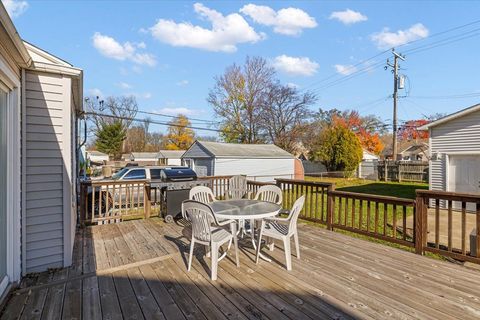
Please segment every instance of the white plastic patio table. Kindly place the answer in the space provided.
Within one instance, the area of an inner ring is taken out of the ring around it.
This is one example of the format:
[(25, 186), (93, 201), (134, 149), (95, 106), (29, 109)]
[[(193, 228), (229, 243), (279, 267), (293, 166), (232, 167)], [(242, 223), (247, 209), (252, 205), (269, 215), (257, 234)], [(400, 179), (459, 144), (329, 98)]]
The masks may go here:
[[(209, 204), (214, 212), (217, 219), (236, 220), (261, 220), (267, 218), (276, 216), (281, 209), (281, 206), (274, 203), (257, 200), (239, 199), (241, 200), (233, 200), (215, 201)], [(252, 241), (254, 248), (256, 248), (253, 230), (251, 233)], [(271, 260), (260, 253), (260, 257), (265, 260), (270, 261)]]

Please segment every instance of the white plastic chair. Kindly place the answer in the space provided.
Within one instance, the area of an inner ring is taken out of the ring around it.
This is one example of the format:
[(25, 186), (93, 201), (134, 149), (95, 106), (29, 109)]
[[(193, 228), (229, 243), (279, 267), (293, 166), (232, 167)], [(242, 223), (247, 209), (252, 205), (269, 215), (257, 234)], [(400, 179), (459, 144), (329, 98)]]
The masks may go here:
[[(220, 247), (233, 239), (235, 251), (236, 264), (239, 268), (238, 245), (236, 235), (236, 228), (234, 220), (227, 220), (220, 222), (217, 221), (211, 207), (207, 204), (191, 200), (187, 200), (183, 202), (182, 213), (192, 224), (192, 233), (188, 264), (188, 270), (190, 272), (193, 255), (194, 246), (197, 243), (207, 246), (211, 249), (211, 279), (216, 281), (217, 275), (218, 263), (220, 260), (218, 255)], [(232, 231), (231, 233), (221, 226), (224, 226), (228, 224), (230, 224)]]
[(260, 187), (257, 192), (254, 199), (256, 200), (260, 200), (275, 203), (279, 205), (281, 205), (283, 200), (283, 196), (282, 191), (280, 188), (275, 185), (266, 185)]
[(282, 240), (284, 244), (284, 248), (286, 259), (286, 264), (287, 270), (291, 271), (291, 257), (290, 240), (293, 235), (294, 239), (297, 259), (300, 259), (300, 252), (298, 235), (297, 224), (298, 217), (304, 205), (305, 200), (305, 196), (303, 195), (295, 201), (288, 217), (286, 218), (275, 217), (262, 220), (258, 241), (259, 245), (257, 247), (256, 263), (258, 263), (262, 236), (265, 236), (270, 238)]
[(230, 199), (235, 200), (242, 199), (246, 197), (246, 195), (248, 199), (249, 197), (250, 192), (248, 190), (247, 180), (246, 176), (242, 175), (238, 175), (231, 177), (229, 180), (229, 187), (225, 195), (226, 199)]
[(195, 186), (190, 190), (189, 195), (189, 200), (193, 200), (206, 204), (216, 201), (215, 195), (214, 195), (212, 190), (208, 187), (204, 186)]
[[(280, 205), (282, 204), (283, 198), (282, 190), (277, 186), (275, 185), (265, 185), (260, 187), (255, 195), (254, 200), (258, 200), (270, 202)], [(251, 233), (252, 231), (253, 233), (254, 220), (250, 220)]]

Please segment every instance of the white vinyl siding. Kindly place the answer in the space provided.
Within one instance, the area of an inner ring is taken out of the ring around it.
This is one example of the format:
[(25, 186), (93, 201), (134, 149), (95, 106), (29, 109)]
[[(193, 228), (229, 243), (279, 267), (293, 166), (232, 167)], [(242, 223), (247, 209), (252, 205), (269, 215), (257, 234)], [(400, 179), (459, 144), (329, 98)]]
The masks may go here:
[[(25, 178), (25, 235), (25, 273), (42, 271), (52, 267), (63, 267), (66, 260), (65, 256), (71, 250), (64, 247), (71, 242), (64, 238), (73, 232), (70, 226), (71, 204), (71, 171), (72, 167), (71, 148), (71, 94), (71, 79), (58, 75), (26, 71), (25, 84), (25, 130), (24, 134), (25, 154), (25, 166), (24, 170)], [(68, 230), (64, 227), (68, 223)]]
[(431, 155), (436, 153), (440, 154), (439, 160), (430, 161), (430, 188), (434, 190), (442, 190), (447, 191), (448, 161), (449, 157), (460, 154), (480, 154), (480, 111), (476, 111), (460, 117), (435, 126), (430, 129), (430, 147)]
[(275, 178), (283, 178), (292, 179), (294, 176), (294, 158), (258, 158), (254, 159), (236, 158), (216, 158), (214, 165), (214, 175), (236, 175), (240, 174), (245, 175), (253, 180), (264, 182), (270, 182), (275, 180)]

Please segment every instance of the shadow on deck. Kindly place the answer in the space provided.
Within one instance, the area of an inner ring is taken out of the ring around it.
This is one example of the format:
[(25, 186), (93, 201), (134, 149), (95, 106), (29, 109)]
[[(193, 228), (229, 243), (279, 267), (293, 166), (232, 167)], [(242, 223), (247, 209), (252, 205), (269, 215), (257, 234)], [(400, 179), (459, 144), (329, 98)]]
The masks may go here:
[(332, 232), (309, 225), (300, 225), (301, 260), (293, 259), (293, 271), (287, 272), (284, 267), (284, 251), (280, 248), (263, 252), (272, 257), (273, 262), (261, 261), (257, 266), (253, 262), (253, 251), (247, 241), (241, 242), (240, 269), (229, 256), (219, 264), (218, 281), (212, 282), (209, 277), (209, 260), (203, 256), (203, 251), (198, 251), (191, 272), (186, 272), (186, 250), (189, 241), (182, 237), (180, 226), (164, 224), (160, 219), (153, 218), (85, 228), (77, 233), (74, 251), (75, 260), (73, 267), (27, 276), (11, 297), (0, 318), (5, 319), (25, 318), (30, 319), (212, 319), (347, 319), (351, 318), (446, 319), (478, 319), (480, 315), (480, 272), (367, 241)]

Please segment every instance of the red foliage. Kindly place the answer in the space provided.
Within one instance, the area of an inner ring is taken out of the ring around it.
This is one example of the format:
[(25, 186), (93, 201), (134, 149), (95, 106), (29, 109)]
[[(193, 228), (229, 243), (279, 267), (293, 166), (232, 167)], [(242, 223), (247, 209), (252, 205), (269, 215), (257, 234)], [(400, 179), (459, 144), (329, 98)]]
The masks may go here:
[(401, 126), (400, 127), (398, 131), (398, 138), (402, 140), (428, 139), (429, 135), (428, 131), (422, 131), (418, 130), (418, 128), (424, 125), (429, 123), (431, 121), (424, 119), (421, 119), (417, 120), (411, 120), (407, 121)]
[(359, 139), (361, 143), (363, 148), (372, 153), (376, 154), (380, 154), (384, 147), (384, 146), (380, 139), (379, 134), (373, 131), (370, 127), (368, 123), (360, 116), (358, 112), (353, 110), (354, 111), (350, 111), (344, 112), (341, 116), (335, 115), (332, 118), (332, 122), (333, 126), (342, 126), (347, 128), (351, 130), (356, 134)]

